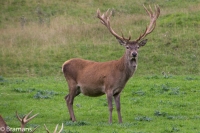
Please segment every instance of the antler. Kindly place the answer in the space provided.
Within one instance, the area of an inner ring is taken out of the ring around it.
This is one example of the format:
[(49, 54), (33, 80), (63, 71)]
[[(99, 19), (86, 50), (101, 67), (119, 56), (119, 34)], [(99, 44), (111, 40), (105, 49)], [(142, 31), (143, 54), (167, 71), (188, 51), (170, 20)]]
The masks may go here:
[[(16, 115), (18, 119), (21, 122), (21, 133), (23, 133), (24, 132), (24, 128), (26, 124), (35, 117), (36, 117), (38, 114), (33, 115), (32, 117), (28, 118), (29, 116), (32, 113), (32, 111), (29, 112), (27, 115), (25, 115), (23, 118), (20, 118), (16, 110)], [(33, 133), (38, 128), (38, 126), (31, 131)], [(27, 118), (28, 118), (28, 119)]]
[(112, 11), (109, 11), (109, 9), (104, 13), (101, 15), (101, 13), (99, 9), (97, 9), (97, 18), (99, 18), (100, 19), (102, 24), (106, 26), (112, 35), (113, 35), (119, 40), (123, 42), (128, 42), (131, 38), (131, 37), (130, 35), (128, 39), (124, 38), (123, 33), (122, 36), (120, 36), (111, 28), (110, 23), (110, 16), (112, 15)]
[[(53, 133), (56, 133), (57, 132), (58, 124), (57, 124)], [(44, 123), (45, 130), (46, 128), (47, 133), (51, 133), (50, 132)], [(61, 128), (58, 133), (61, 133), (63, 129), (63, 122)]]
[(150, 18), (150, 23), (148, 27), (146, 27), (146, 29), (144, 33), (139, 36), (136, 40), (136, 42), (140, 40), (145, 37), (153, 31), (156, 25), (156, 21), (160, 14), (160, 9), (158, 5), (155, 5), (155, 9), (156, 11), (154, 14), (151, 7), (149, 4), (149, 9), (151, 10), (149, 10), (143, 5), (147, 13), (149, 14)]
[[(155, 9), (156, 11), (154, 14), (150, 5), (149, 6), (149, 10), (143, 5), (147, 13), (149, 14), (150, 18), (150, 23), (148, 27), (147, 26), (145, 32), (138, 37), (135, 41), (137, 42), (148, 35), (149, 34), (153, 31), (156, 25), (156, 21), (160, 14), (160, 9), (158, 5), (155, 5)], [(99, 9), (97, 9), (97, 16), (101, 21), (102, 24), (106, 26), (111, 33), (113, 35), (119, 40), (122, 42), (126, 43), (130, 41), (131, 37), (130, 35), (128, 39), (126, 37), (125, 39), (122, 33), (122, 36), (120, 36), (115, 32), (114, 31), (111, 27), (110, 24), (110, 16), (112, 15), (112, 11), (111, 10), (109, 14), (109, 9), (108, 9), (105, 14), (104, 12), (102, 15), (100, 15), (101, 13)]]

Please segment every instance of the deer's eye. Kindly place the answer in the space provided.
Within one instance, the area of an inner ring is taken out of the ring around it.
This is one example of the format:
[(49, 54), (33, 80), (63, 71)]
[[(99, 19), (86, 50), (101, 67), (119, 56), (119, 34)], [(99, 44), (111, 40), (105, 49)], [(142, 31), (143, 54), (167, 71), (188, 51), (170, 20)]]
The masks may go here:
[(126, 49), (129, 49), (129, 46), (126, 46)]

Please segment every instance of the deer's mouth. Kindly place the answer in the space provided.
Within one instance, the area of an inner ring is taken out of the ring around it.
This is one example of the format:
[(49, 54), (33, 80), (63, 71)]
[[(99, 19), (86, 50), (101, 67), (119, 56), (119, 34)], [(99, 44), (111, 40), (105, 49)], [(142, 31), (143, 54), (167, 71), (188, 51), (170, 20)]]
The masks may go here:
[(131, 60), (132, 61), (136, 61), (136, 57), (131, 57), (130, 61)]

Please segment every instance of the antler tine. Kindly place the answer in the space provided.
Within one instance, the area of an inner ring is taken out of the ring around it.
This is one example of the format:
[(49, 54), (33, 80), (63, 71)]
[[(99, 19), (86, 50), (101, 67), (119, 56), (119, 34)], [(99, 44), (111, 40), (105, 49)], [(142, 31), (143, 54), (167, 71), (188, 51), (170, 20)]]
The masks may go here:
[(28, 119), (27, 119), (32, 112), (31, 110), (27, 115), (26, 115), (22, 118), (20, 118), (16, 110), (16, 115), (18, 119), (22, 124), (26, 124), (27, 123), (31, 120), (38, 115), (38, 113), (34, 115)]
[(127, 40), (123, 35), (122, 33), (122, 36), (120, 36), (111, 28), (110, 23), (110, 16), (112, 15), (112, 11), (109, 10), (109, 9), (104, 13), (101, 15), (100, 16), (101, 13), (99, 9), (97, 9), (97, 18), (99, 18), (100, 19), (102, 24), (106, 26), (112, 35), (113, 35), (118, 39), (124, 42), (128, 42), (129, 41), (131, 37), (129, 35), (129, 37)]
[(150, 17), (154, 16), (153, 15), (152, 9), (150, 5), (149, 4), (149, 8), (150, 10), (147, 9), (143, 3), (143, 6), (148, 14), (149, 14)]
[(56, 133), (58, 127), (58, 123), (55, 128), (54, 133)]
[(16, 115), (18, 120), (21, 122), (22, 120), (19, 116), (16, 110)]
[(39, 126), (39, 125), (33, 129), (30, 133), (33, 133)]
[(130, 39), (131, 41), (130, 30), (129, 33), (129, 38), (125, 38), (122, 32), (121, 32), (123, 40), (127, 41), (127, 43)]
[(58, 133), (61, 133), (63, 129), (63, 122), (61, 128)]
[[(105, 14), (106, 18), (109, 19), (112, 14), (112, 9), (111, 12), (110, 9), (108, 9)], [(110, 13), (111, 14), (107, 14), (109, 13), (110, 10)]]
[[(53, 133), (56, 133), (58, 128), (58, 124), (57, 124)], [(59, 133), (61, 133), (63, 129), (63, 122), (61, 128), (58, 132)], [(44, 123), (45, 130), (46, 128), (47, 133), (51, 133), (50, 132)]]
[(45, 131), (46, 129), (47, 133), (51, 133), (50, 132), (44, 123)]
[(156, 5), (155, 6), (155, 10), (157, 10), (156, 14), (157, 12), (157, 19), (159, 17), (160, 13), (160, 9), (158, 4)]
[(156, 25), (156, 21), (160, 14), (160, 9), (158, 5), (155, 5), (155, 13), (153, 13), (153, 11), (150, 5), (149, 6), (149, 11), (145, 6), (144, 4), (143, 6), (144, 8), (150, 17), (150, 22), (148, 27), (147, 25), (145, 32), (139, 36), (136, 40), (137, 41), (138, 41), (145, 37), (149, 34), (154, 30)]
[[(38, 115), (38, 113), (34, 115), (32, 117), (28, 118), (30, 114), (33, 112), (31, 111), (26, 115), (23, 118), (20, 118), (16, 110), (16, 115), (18, 120), (21, 122), (21, 133), (25, 132), (23, 130), (26, 124), (31, 120)], [(38, 126), (37, 127), (33, 129), (32, 133), (38, 128)], [(27, 118), (28, 118), (28, 119)]]
[(32, 116), (28, 119), (27, 119), (32, 112), (31, 110), (22, 120), (25, 122), (23, 123), (27, 123), (31, 120), (38, 115), (38, 113)]
[(102, 13), (104, 14), (100, 15), (101, 13), (99, 9), (97, 9), (97, 17), (102, 21), (100, 22), (108, 28), (109, 24), (109, 17), (111, 16), (108, 16), (109, 9), (105, 12), (107, 13)]

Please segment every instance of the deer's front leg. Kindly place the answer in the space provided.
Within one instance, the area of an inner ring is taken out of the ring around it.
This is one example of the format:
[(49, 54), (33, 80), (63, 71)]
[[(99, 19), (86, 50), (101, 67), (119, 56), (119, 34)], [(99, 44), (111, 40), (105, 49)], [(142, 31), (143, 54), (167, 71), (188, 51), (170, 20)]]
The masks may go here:
[(118, 119), (119, 123), (122, 123), (121, 111), (120, 102), (120, 93), (114, 96), (114, 98), (115, 102), (118, 115)]
[(112, 123), (112, 109), (113, 111), (112, 98), (113, 94), (110, 92), (108, 92), (107, 95), (108, 106), (109, 112), (109, 123)]

